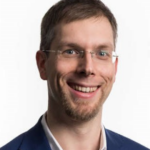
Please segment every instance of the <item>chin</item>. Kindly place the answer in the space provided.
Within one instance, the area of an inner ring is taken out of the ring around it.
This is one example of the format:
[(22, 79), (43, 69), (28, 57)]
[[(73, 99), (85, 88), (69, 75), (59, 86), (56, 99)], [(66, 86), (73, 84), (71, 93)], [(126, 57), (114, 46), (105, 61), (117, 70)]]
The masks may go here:
[(73, 120), (78, 121), (88, 121), (95, 117), (98, 113), (100, 109), (100, 101), (99, 101), (96, 103), (92, 105), (90, 103), (83, 101), (82, 100), (82, 104), (80, 100), (80, 102), (73, 103), (72, 101), (68, 101), (70, 100), (66, 97), (62, 99), (62, 105), (64, 106), (62, 106), (65, 111), (66, 115), (69, 117)]

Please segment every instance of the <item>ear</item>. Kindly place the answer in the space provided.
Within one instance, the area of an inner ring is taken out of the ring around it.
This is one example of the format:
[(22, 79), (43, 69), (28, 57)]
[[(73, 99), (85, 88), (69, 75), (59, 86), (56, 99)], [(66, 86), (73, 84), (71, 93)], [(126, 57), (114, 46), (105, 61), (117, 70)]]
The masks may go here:
[(115, 63), (115, 75), (116, 75), (118, 67), (118, 58), (117, 56)]
[(38, 51), (37, 51), (36, 55), (36, 59), (37, 65), (40, 75), (41, 79), (46, 80), (47, 80), (46, 68), (46, 64), (47, 58), (46, 54), (40, 50)]
[(116, 77), (118, 66), (118, 56), (115, 61), (114, 67), (115, 71), (114, 80), (115, 83)]

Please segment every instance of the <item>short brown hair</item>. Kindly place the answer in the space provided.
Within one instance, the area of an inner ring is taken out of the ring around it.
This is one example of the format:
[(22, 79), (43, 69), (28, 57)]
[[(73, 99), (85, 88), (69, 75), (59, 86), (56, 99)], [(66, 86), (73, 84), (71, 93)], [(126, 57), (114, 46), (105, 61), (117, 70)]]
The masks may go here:
[(88, 19), (86, 18), (94, 17), (105, 16), (109, 21), (111, 25), (113, 30), (114, 42), (115, 43), (116, 43), (117, 35), (117, 24), (116, 20), (114, 16), (107, 6), (99, 0), (60, 0), (60, 1), (51, 7), (47, 12), (43, 18), (41, 25), (41, 39), (40, 50), (45, 50), (50, 49), (51, 44), (54, 38), (56, 33), (56, 29), (55, 27), (62, 22), (67, 23), (77, 20)]

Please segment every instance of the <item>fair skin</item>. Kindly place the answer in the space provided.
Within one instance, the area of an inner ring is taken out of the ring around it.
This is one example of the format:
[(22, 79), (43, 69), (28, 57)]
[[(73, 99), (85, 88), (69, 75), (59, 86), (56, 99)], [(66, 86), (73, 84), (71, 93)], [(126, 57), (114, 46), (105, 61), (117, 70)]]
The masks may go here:
[[(47, 80), (48, 85), (49, 97), (49, 104), (47, 114), (47, 122), (50, 129), (53, 134), (63, 149), (64, 150), (75, 150), (79, 149), (94, 150), (99, 150), (99, 145), (101, 128), (102, 108), (103, 105), (110, 92), (114, 82), (117, 70), (117, 65), (118, 59), (114, 63), (98, 62), (94, 57), (93, 59), (88, 51), (92, 51), (96, 49), (102, 48), (109, 50), (115, 50), (114, 44), (113, 33), (110, 23), (105, 17), (91, 17), (91, 18), (83, 20), (74, 21), (66, 24), (62, 22), (58, 27), (57, 34), (51, 45), (51, 50), (64, 49), (73, 49), (78, 47), (86, 52), (83, 58), (75, 59), (65, 59), (55, 55), (57, 53), (50, 53), (48, 57), (46, 56), (44, 52), (38, 51), (36, 56), (37, 60), (37, 64), (39, 69), (40, 75), (42, 79)], [(81, 89), (86, 89), (88, 92), (81, 91)]]

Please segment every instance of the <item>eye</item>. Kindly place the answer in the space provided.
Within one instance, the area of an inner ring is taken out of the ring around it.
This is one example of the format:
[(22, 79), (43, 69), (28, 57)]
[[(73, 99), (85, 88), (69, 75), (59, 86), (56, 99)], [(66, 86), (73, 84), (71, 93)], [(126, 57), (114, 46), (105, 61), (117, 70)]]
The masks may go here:
[(63, 57), (75, 57), (79, 55), (79, 51), (72, 49), (66, 49), (68, 50), (63, 50), (62, 53)]
[(99, 56), (108, 56), (109, 54), (109, 52), (105, 50), (99, 50), (98, 53)]
[(110, 52), (106, 50), (98, 50), (97, 53), (97, 57), (99, 57), (101, 59), (105, 59), (110, 58)]
[(69, 50), (64, 50), (63, 52), (64, 54), (68, 54), (72, 55), (78, 53), (76, 51), (72, 49), (67, 49)]

